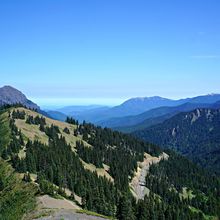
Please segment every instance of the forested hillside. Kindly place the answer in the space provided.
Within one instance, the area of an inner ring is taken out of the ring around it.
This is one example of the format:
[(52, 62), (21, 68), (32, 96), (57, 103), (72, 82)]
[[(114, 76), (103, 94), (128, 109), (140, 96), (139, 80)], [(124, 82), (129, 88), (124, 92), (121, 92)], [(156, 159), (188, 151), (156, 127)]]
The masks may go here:
[(212, 110), (214, 109), (197, 109), (193, 111), (186, 113), (181, 113), (167, 120), (161, 124), (154, 126), (150, 128), (135, 132), (134, 134), (139, 137), (147, 141), (160, 145), (161, 147), (173, 149), (182, 154), (188, 157), (192, 160), (197, 163), (201, 166), (209, 169), (220, 174), (220, 119), (220, 109)]
[[(209, 173), (204, 172), (204, 170), (198, 167), (194, 164), (188, 160), (179, 155), (171, 151), (166, 151), (169, 155), (169, 160), (163, 160), (158, 163), (160, 164), (155, 164), (150, 167), (149, 175), (147, 175), (146, 180), (146, 185), (150, 190), (152, 192), (159, 196), (159, 198), (163, 200), (166, 208), (163, 207), (162, 210), (161, 216), (165, 215), (165, 219), (203, 219), (204, 217), (207, 219), (211, 218), (210, 215), (212, 216), (216, 215), (217, 212), (220, 217), (219, 201), (220, 193), (219, 183), (220, 185), (220, 179), (213, 176)], [(170, 215), (168, 210), (174, 208), (172, 207), (176, 207), (176, 211), (174, 215)], [(212, 189), (210, 192), (210, 185)], [(203, 213), (199, 211), (201, 209)], [(157, 211), (160, 213), (160, 210)], [(194, 217), (192, 214), (193, 211)]]
[(37, 188), (33, 184), (22, 182), (14, 172), (10, 165), (9, 165), (1, 159), (0, 160), (0, 219), (5, 220), (10, 220), (21, 219), (24, 214), (32, 210), (35, 206), (35, 193), (37, 192)]
[[(10, 220), (21, 219), (24, 214), (32, 210), (35, 206), (35, 194), (37, 191), (37, 187), (32, 184), (23, 182), (8, 163), (1, 158), (0, 159), (0, 219), (5, 220)], [(11, 138), (11, 133), (8, 122), (7, 118), (8, 116), (6, 112), (0, 110), (0, 149), (2, 157), (4, 157), (4, 147), (9, 145)]]
[[(75, 194), (81, 198), (81, 206), (85, 209), (96, 212), (122, 220), (161, 219), (206, 219), (209, 215), (211, 219), (219, 216), (218, 209), (220, 204), (219, 195), (220, 184), (218, 178), (201, 170), (182, 157), (168, 151), (169, 159), (166, 161), (162, 160), (159, 165), (152, 168), (146, 178), (146, 186), (150, 191), (149, 195), (146, 195), (144, 200), (137, 201), (132, 195), (129, 184), (135, 173), (139, 161), (143, 161), (145, 152), (156, 157), (162, 154), (161, 149), (152, 144), (147, 143), (127, 135), (107, 129), (103, 129), (87, 123), (80, 124), (72, 118), (67, 118), (66, 122), (60, 122), (45, 117), (36, 112), (20, 107), (10, 107), (4, 109), (1, 114), (1, 132), (8, 131), (0, 138), (1, 144), (1, 155), (7, 163), (11, 163), (14, 168), (23, 178), (27, 182), (32, 182), (30, 175), (35, 174), (37, 175), (35, 182), (40, 188), (41, 193), (47, 194), (53, 196), (61, 195), (71, 200), (75, 200)], [(185, 189), (193, 195), (192, 198), (183, 193)], [(73, 193), (69, 197), (65, 192), (66, 188)], [(187, 175), (179, 177), (179, 173), (184, 171)], [(156, 168), (160, 170), (157, 173)], [(3, 137), (7, 137), (7, 141)]]

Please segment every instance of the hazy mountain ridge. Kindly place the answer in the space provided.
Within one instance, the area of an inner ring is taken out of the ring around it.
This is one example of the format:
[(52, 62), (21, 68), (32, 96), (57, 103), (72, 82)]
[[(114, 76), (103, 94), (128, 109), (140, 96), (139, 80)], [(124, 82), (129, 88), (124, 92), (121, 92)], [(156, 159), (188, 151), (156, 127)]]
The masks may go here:
[(58, 111), (54, 111), (50, 110), (51, 111), (46, 111), (46, 112), (48, 115), (50, 117), (57, 120), (61, 121), (65, 121), (67, 117), (67, 115)]
[[(165, 105), (174, 105), (175, 101), (157, 96), (153, 96), (155, 97), (134, 98), (132, 98), (117, 106), (111, 107), (102, 107), (90, 109), (88, 108), (84, 108), (85, 111), (73, 112), (70, 114), (70, 110), (69, 112), (69, 116), (70, 115), (81, 121), (85, 120), (89, 122), (97, 123), (97, 124), (104, 120), (107, 120), (114, 117), (119, 117), (139, 114), (152, 108)], [(65, 113), (67, 109), (72, 107), (66, 107), (65, 106), (64, 111), (61, 109), (57, 110)]]
[(119, 118), (117, 118), (111, 119), (106, 122), (100, 122), (100, 123), (102, 126), (113, 127), (113, 128), (120, 125), (126, 125), (131, 126), (139, 123), (147, 119), (152, 118), (158, 117), (169, 113), (175, 112), (179, 110), (183, 110), (188, 107), (191, 108), (191, 107), (193, 108), (196, 106), (193, 104), (188, 103), (177, 107), (166, 107), (168, 106), (163, 107), (155, 108), (138, 115), (134, 116), (130, 116)]
[[(77, 119), (81, 121), (85, 120), (85, 121), (94, 123), (101, 126), (105, 127), (118, 128), (122, 127), (122, 132), (124, 127), (133, 126), (138, 124), (150, 118), (150, 113), (154, 117), (162, 117), (162, 112), (165, 116), (166, 111), (164, 108), (164, 114), (162, 109), (158, 109), (161, 107), (168, 108), (166, 107), (170, 107), (180, 106), (185, 104), (190, 103), (196, 107), (204, 107), (201, 105), (207, 104), (211, 104), (216, 102), (220, 100), (220, 94), (213, 94), (209, 95), (206, 95), (190, 98), (175, 100), (164, 98), (158, 96), (138, 98), (132, 98), (126, 101), (120, 105), (113, 107), (103, 107), (85, 110), (86, 111), (77, 112), (70, 114), (72, 116)], [(147, 112), (153, 109), (157, 112)], [(187, 110), (193, 110), (189, 108), (188, 108)], [(168, 110), (167, 114), (170, 113)], [(159, 110), (161, 113), (159, 114)]]
[(120, 105), (112, 108), (112, 112), (113, 111), (117, 114), (118, 118), (120, 115), (126, 116), (127, 115), (136, 115), (144, 112), (148, 110), (162, 106), (171, 106), (175, 105), (176, 101), (158, 96), (154, 96), (152, 97), (142, 97), (132, 98), (126, 101)]
[(56, 111), (61, 112), (67, 115), (77, 115), (84, 112), (89, 111), (90, 111), (102, 108), (108, 108), (107, 106), (97, 105), (74, 105), (72, 106), (68, 106), (57, 109), (56, 110)]
[[(108, 126), (113, 128), (114, 129), (124, 132), (128, 132), (128, 133), (147, 128), (160, 123), (170, 118), (179, 113), (191, 111), (197, 108), (211, 108), (213, 109), (218, 108), (219, 104), (218, 102), (213, 104), (201, 103), (186, 103), (179, 106), (171, 107), (162, 107), (150, 110), (140, 115), (125, 118), (128, 119), (121, 122), (118, 118), (118, 120), (113, 120), (113, 123), (118, 126), (113, 126), (108, 124)], [(118, 125), (120, 124), (121, 126)]]

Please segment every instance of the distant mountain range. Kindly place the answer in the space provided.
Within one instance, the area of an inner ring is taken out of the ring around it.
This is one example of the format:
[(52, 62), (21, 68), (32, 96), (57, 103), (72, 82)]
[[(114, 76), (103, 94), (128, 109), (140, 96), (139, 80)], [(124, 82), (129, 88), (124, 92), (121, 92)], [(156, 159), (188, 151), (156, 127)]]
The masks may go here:
[(101, 108), (104, 108), (108, 109), (108, 107), (103, 106), (99, 105), (95, 105), (79, 106), (81, 105), (77, 106), (78, 105), (74, 106), (68, 106), (55, 110), (62, 113), (66, 115), (78, 115), (84, 112), (85, 112)]
[(40, 109), (40, 107), (36, 104), (31, 101), (32, 100), (27, 99), (27, 98), (23, 93), (16, 89), (10, 86), (5, 86), (1, 88), (0, 89), (0, 105), (11, 104), (21, 104), (29, 108), (34, 109)]
[(208, 168), (220, 174), (220, 109), (204, 109), (198, 108), (194, 110), (186, 113), (180, 113), (167, 120), (160, 124), (153, 126), (149, 128), (134, 132), (133, 134), (138, 137), (151, 142), (165, 148), (173, 149), (187, 157), (193, 160), (193, 161), (206, 168)]
[(100, 106), (96, 105), (88, 106), (69, 106), (56, 110), (64, 114), (73, 116), (74, 117), (80, 121), (86, 120), (86, 121), (98, 124), (102, 121), (105, 120), (116, 117), (121, 117), (140, 114), (150, 109), (165, 105), (170, 106), (171, 106), (175, 105), (173, 100), (168, 99), (155, 96), (156, 97), (137, 98), (133, 98), (126, 101), (120, 105), (114, 107)]
[(213, 103), (215, 104), (199, 103), (190, 103), (190, 102), (178, 106), (170, 107), (161, 107), (154, 109), (152, 109), (139, 115), (135, 116), (130, 116), (121, 118), (121, 121), (119, 118), (110, 120), (109, 120), (106, 125), (104, 121), (105, 126), (110, 127), (116, 130), (128, 133), (147, 128), (152, 126), (163, 122), (164, 121), (181, 112), (187, 112), (193, 110), (197, 108), (209, 108), (214, 109), (220, 107), (220, 103), (219, 102)]
[(154, 97), (146, 97), (132, 98), (126, 101), (120, 105), (112, 108), (111, 111), (113, 114), (111, 115), (114, 115), (118, 117), (123, 116), (132, 115), (136, 115), (142, 113), (151, 109), (163, 106), (173, 106), (178, 105), (184, 103), (184, 100), (173, 100), (157, 96), (152, 96)]
[(166, 99), (159, 97), (152, 97), (152, 99), (148, 98), (141, 99), (129, 100), (126, 103), (128, 104), (122, 104), (122, 106), (126, 106), (129, 108), (130, 103), (134, 103), (134, 109), (136, 105), (138, 109), (139, 107), (138, 100), (139, 100), (140, 106), (142, 106), (144, 101), (146, 107), (149, 100), (148, 108), (152, 107), (152, 102), (154, 102), (154, 106), (158, 106), (157, 108), (153, 108), (140, 114), (136, 115), (132, 115), (120, 117), (110, 118), (103, 120), (96, 123), (104, 127), (108, 127), (113, 128), (117, 130), (128, 132), (134, 131), (134, 130), (147, 127), (161, 122), (168, 118), (169, 118), (178, 113), (192, 110), (199, 107), (210, 107), (214, 103), (220, 100), (220, 94), (213, 94), (209, 95), (195, 97), (177, 100), (172, 100)]
[(54, 110), (45, 112), (41, 110), (39, 106), (30, 100), (20, 91), (10, 86), (5, 86), (0, 89), (0, 105), (9, 104), (15, 104), (19, 103), (31, 109), (36, 109), (43, 114), (48, 117), (62, 121), (65, 121), (67, 116), (71, 116), (80, 121), (80, 122), (84, 121), (90, 122), (103, 127), (109, 127), (120, 131), (129, 133), (138, 130), (144, 129), (162, 122), (181, 112), (185, 112), (193, 110), (196, 108), (218, 108), (220, 105), (220, 94), (212, 94), (190, 98), (175, 100), (164, 98), (158, 96), (139, 98), (133, 98), (126, 101), (120, 105), (113, 107), (102, 106), (98, 105), (82, 106), (69, 106)]
[[(166, 119), (169, 115), (173, 117), (175, 110), (167, 107), (174, 107), (183, 105), (185, 104), (186, 106), (179, 107), (187, 110), (185, 111), (191, 110), (197, 107), (202, 107), (206, 105), (216, 103), (214, 102), (220, 101), (220, 94), (209, 94), (211, 95), (198, 96), (198, 97), (175, 100), (164, 98), (158, 96), (141, 98), (133, 98), (126, 101), (120, 105), (114, 107), (98, 106), (71, 106), (56, 110), (66, 115), (72, 116), (80, 121), (84, 120), (105, 127), (109, 127), (123, 131), (133, 131), (133, 128), (129, 127), (143, 123), (148, 126), (148, 123), (143, 121), (150, 119), (149, 126), (156, 123), (157, 121), (162, 122), (164, 117)], [(160, 117), (163, 116), (162, 119), (158, 118), (152, 121), (152, 118)], [(177, 111), (178, 112), (182, 112), (181, 108)], [(185, 103), (191, 103), (190, 105)], [(165, 108), (159, 109), (161, 107)], [(56, 119), (60, 119), (59, 117)]]
[(67, 117), (68, 116), (58, 111), (54, 111), (50, 110), (48, 111), (46, 111), (46, 113), (48, 116), (49, 117), (53, 119), (54, 119), (64, 122), (66, 119)]

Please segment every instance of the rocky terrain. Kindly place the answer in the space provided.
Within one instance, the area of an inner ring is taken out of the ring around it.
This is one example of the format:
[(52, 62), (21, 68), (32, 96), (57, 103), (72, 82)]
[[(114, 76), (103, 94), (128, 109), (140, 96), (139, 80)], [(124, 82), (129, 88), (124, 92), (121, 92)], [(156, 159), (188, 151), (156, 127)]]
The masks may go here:
[(10, 86), (5, 86), (1, 88), (0, 89), (0, 107), (1, 105), (10, 104), (21, 104), (27, 107), (27, 108), (36, 109), (40, 109), (38, 105), (34, 103), (26, 97), (23, 93), (16, 89)]

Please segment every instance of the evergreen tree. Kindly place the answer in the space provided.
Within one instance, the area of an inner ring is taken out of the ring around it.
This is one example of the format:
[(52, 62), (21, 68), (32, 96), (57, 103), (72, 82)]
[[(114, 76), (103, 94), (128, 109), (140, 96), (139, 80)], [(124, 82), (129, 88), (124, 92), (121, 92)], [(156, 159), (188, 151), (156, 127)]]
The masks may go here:
[(63, 130), (63, 132), (67, 133), (65, 134), (70, 134), (70, 132), (68, 128), (66, 126)]
[(129, 199), (127, 194), (125, 194), (121, 196), (119, 202), (117, 213), (117, 218), (120, 220), (134, 220), (135, 218), (134, 211), (130, 200)]

